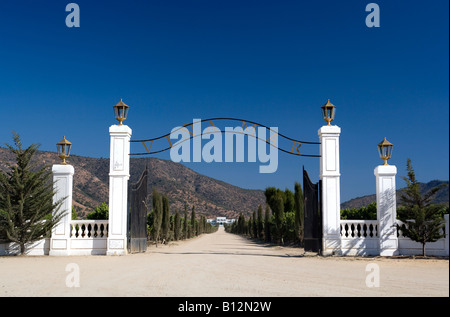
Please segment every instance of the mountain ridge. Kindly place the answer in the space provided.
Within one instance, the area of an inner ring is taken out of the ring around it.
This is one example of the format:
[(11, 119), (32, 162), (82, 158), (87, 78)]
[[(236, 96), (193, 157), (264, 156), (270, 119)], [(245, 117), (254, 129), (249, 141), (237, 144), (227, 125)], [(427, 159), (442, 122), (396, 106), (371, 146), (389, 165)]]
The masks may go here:
[[(145, 168), (149, 166), (148, 187), (148, 192), (151, 196), (153, 186), (156, 187), (159, 192), (168, 196), (172, 214), (177, 210), (182, 214), (186, 203), (189, 214), (193, 205), (196, 213), (209, 217), (224, 216), (230, 218), (237, 218), (240, 212), (247, 216), (261, 205), (265, 204), (264, 190), (244, 189), (198, 173), (179, 163), (152, 157), (146, 158), (130, 158), (130, 175), (129, 184), (136, 182)], [(75, 171), (73, 189), (73, 204), (80, 217), (84, 217), (87, 213), (92, 211), (103, 202), (108, 202), (109, 196), (109, 158), (95, 158), (72, 155), (67, 159), (68, 163), (74, 166)], [(37, 151), (32, 161), (39, 167), (60, 164), (60, 159), (55, 152)], [(0, 147), (0, 169), (7, 170), (7, 164), (14, 164), (14, 156), (8, 149)]]
[[(420, 193), (424, 194), (434, 187), (444, 185), (434, 196), (433, 203), (440, 204), (449, 205), (449, 181), (433, 180), (426, 183), (420, 183)], [(341, 209), (352, 208), (359, 208), (367, 205), (375, 201), (376, 201), (376, 194), (367, 195), (351, 199), (341, 204)], [(401, 193), (404, 188), (396, 189), (396, 195), (397, 205), (401, 205)]]
[[(193, 205), (197, 214), (212, 218), (223, 216), (230, 218), (237, 218), (241, 212), (247, 217), (260, 205), (265, 206), (264, 190), (245, 189), (198, 173), (179, 163), (152, 157), (145, 158), (131, 158), (129, 183), (135, 183), (147, 166), (149, 167), (148, 192), (151, 196), (153, 186), (163, 194), (168, 196), (172, 214), (177, 210), (182, 214), (186, 203), (189, 214)], [(109, 158), (96, 158), (71, 155), (68, 161), (75, 169), (73, 192), (73, 204), (80, 217), (84, 217), (87, 213), (92, 211), (103, 202), (108, 202), (109, 196)], [(421, 191), (424, 192), (443, 183), (447, 185), (436, 194), (435, 203), (449, 204), (449, 181), (444, 181), (436, 180), (421, 184)], [(37, 151), (33, 161), (38, 166), (59, 164), (60, 160), (55, 152)], [(376, 200), (376, 194), (353, 198), (341, 204), (341, 209), (348, 208), (358, 208), (367, 205)], [(14, 164), (14, 156), (8, 149), (0, 147), (0, 169), (7, 170), (7, 164)], [(397, 203), (400, 202), (401, 188), (397, 192)]]

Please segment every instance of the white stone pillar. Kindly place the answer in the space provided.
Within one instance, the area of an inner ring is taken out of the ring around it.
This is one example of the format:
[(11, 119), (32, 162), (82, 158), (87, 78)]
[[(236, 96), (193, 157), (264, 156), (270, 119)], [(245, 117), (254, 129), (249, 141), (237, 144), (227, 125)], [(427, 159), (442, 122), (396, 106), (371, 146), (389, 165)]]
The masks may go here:
[(377, 214), (378, 226), (379, 244), (380, 256), (389, 256), (398, 255), (398, 242), (396, 226), (396, 188), (395, 177), (397, 173), (397, 169), (396, 166), (388, 165), (380, 165), (375, 168), (374, 173), (376, 177), (376, 192)]
[(63, 216), (59, 223), (53, 228), (51, 237), (49, 255), (59, 256), (60, 255), (70, 255), (70, 237), (71, 235), (70, 224), (72, 212), (72, 198), (73, 182), (74, 168), (70, 165), (53, 165), (52, 169), (55, 194), (52, 201), (56, 202), (63, 198), (65, 198), (58, 212), (62, 212)]
[(109, 224), (107, 250), (107, 255), (123, 255), (127, 253), (127, 197), (129, 173), (130, 153), (130, 140), (132, 131), (127, 125), (114, 125), (109, 128), (110, 136), (110, 162), (109, 185)]
[(321, 158), (320, 159), (320, 178), (322, 181), (322, 207), (321, 205), (323, 238), (322, 249), (322, 255), (341, 254), (340, 221), (340, 175), (339, 152), (339, 138), (341, 130), (338, 126), (323, 126), (318, 132), (321, 144), (320, 149)]

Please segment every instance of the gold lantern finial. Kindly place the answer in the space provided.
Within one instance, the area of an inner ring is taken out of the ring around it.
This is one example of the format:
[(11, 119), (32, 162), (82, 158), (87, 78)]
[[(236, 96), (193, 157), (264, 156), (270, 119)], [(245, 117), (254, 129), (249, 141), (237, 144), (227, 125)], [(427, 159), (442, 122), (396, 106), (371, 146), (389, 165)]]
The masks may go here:
[(330, 101), (330, 99), (328, 99), (327, 103), (321, 107), (323, 118), (327, 123), (328, 126), (330, 126), (332, 121), (334, 120), (336, 110), (336, 106), (333, 105)]
[(72, 144), (72, 143), (65, 138), (65, 135), (62, 140), (55, 145), (57, 145), (57, 149), (58, 155), (62, 160), (62, 164), (65, 165), (67, 164), (65, 160), (66, 158), (70, 156), (70, 152)]
[(129, 110), (129, 106), (127, 105), (120, 99), (119, 103), (118, 103), (114, 106), (113, 107), (115, 115), (116, 120), (120, 121), (119, 122), (119, 126), (120, 125), (124, 124), (122, 122), (126, 120), (128, 111)]
[(380, 158), (383, 160), (384, 160), (384, 165), (388, 165), (387, 160), (391, 158), (392, 154), (393, 144), (391, 143), (384, 137), (384, 140), (378, 144), (378, 149)]

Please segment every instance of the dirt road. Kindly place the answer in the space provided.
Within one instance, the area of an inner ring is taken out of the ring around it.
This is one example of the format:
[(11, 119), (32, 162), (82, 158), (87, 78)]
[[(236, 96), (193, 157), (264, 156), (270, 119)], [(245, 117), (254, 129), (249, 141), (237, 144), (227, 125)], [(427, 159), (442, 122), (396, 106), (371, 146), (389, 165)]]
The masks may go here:
[(17, 257), (0, 257), (0, 296), (139, 296), (258, 297), (341, 296), (449, 296), (449, 259), (406, 259), (331, 257), (303, 256), (303, 249), (272, 246), (256, 243), (241, 237), (226, 233), (221, 229), (216, 233), (185, 241), (173, 243), (168, 246), (151, 247), (146, 253), (123, 256)]

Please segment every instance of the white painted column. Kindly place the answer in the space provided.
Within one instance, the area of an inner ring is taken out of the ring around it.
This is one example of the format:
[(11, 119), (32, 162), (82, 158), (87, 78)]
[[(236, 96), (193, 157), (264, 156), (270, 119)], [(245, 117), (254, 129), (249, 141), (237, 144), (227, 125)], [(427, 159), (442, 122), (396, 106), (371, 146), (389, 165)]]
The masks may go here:
[(322, 216), (322, 229), (323, 233), (322, 254), (324, 255), (341, 254), (340, 221), (340, 175), (339, 152), (339, 138), (341, 130), (338, 126), (323, 126), (318, 132), (321, 144), (320, 149), (321, 158), (320, 159), (320, 178), (322, 181), (322, 204), (321, 208)]
[(73, 182), (74, 168), (70, 165), (53, 165), (52, 169), (55, 194), (52, 201), (56, 202), (65, 197), (65, 198), (58, 212), (62, 212), (64, 215), (58, 224), (53, 228), (51, 237), (49, 255), (55, 256), (66, 255), (70, 255), (70, 238), (71, 234), (70, 229), (70, 224), (72, 212), (72, 198)]
[(397, 173), (397, 169), (396, 166), (388, 165), (380, 165), (375, 168), (374, 173), (376, 177), (376, 192), (377, 214), (378, 226), (379, 244), (380, 256), (389, 256), (398, 255), (398, 241), (396, 227), (396, 188), (395, 177)]
[(130, 149), (130, 140), (132, 131), (127, 125), (114, 125), (109, 128), (110, 136), (110, 162), (109, 185), (109, 224), (107, 250), (107, 255), (123, 255), (127, 253), (127, 198), (130, 158), (129, 159)]

